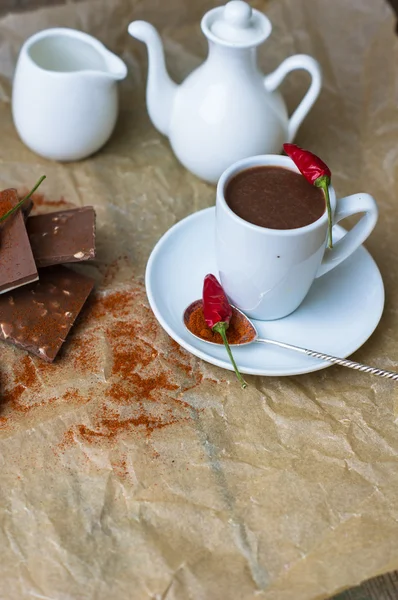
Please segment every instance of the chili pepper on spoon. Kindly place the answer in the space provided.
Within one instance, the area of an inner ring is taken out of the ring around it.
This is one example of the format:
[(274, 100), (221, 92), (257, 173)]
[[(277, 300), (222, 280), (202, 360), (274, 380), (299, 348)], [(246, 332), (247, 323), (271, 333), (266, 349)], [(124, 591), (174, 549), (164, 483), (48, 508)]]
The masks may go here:
[(203, 311), (205, 320), (208, 327), (221, 335), (223, 342), (228, 354), (236, 375), (243, 388), (247, 388), (247, 384), (240, 373), (238, 369), (233, 356), (227, 339), (226, 332), (229, 326), (232, 315), (232, 308), (222, 287), (214, 275), (209, 274), (204, 278), (203, 293)]

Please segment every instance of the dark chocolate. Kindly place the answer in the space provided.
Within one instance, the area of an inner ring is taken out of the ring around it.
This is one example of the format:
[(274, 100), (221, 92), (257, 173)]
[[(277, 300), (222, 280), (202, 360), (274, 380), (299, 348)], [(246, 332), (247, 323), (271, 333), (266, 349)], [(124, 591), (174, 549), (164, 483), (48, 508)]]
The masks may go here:
[[(37, 280), (38, 274), (27, 233), (22, 210), (18, 211), (5, 220), (0, 226), (0, 294)], [(8, 189), (0, 192), (0, 215), (4, 215), (9, 210), (17, 204), (19, 200), (16, 189)]]
[(34, 257), (38, 268), (67, 263), (79, 262), (95, 258), (95, 212), (93, 207), (85, 207), (29, 217), (27, 221), (27, 229)]
[(38, 356), (49, 363), (53, 361), (66, 338), (75, 320), (82, 308), (94, 285), (94, 280), (83, 275), (61, 266), (45, 269), (40, 272), (40, 281), (34, 283), (9, 293), (0, 296), (0, 338)]
[(25, 222), (26, 221), (30, 214), (33, 208), (34, 204), (32, 200), (33, 199), (28, 198), (30, 199), (26, 200), (21, 209), (24, 217)]

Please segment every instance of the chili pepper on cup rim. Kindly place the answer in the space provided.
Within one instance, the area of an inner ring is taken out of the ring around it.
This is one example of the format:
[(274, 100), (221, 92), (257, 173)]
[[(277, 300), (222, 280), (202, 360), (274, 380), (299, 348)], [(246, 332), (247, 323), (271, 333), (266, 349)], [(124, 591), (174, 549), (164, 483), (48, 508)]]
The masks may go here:
[(294, 144), (286, 143), (282, 146), (286, 153), (293, 161), (301, 173), (309, 183), (322, 189), (324, 193), (326, 201), (328, 216), (328, 244), (329, 248), (333, 248), (332, 235), (332, 229), (333, 225), (329, 193), (329, 186), (331, 182), (331, 172), (328, 166), (316, 155), (309, 151), (305, 150)]

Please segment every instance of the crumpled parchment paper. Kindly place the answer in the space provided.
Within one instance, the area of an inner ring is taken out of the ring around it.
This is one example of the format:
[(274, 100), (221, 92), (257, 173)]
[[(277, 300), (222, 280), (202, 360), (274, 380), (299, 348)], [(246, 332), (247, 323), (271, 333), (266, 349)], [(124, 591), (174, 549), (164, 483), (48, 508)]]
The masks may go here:
[[(143, 282), (145, 263), (154, 244), (170, 226), (193, 211), (214, 204), (215, 188), (196, 179), (178, 164), (167, 143), (150, 124), (145, 108), (146, 49), (127, 35), (127, 24), (134, 19), (147, 19), (161, 29), (171, 75), (179, 81), (205, 58), (207, 44), (200, 31), (199, 20), (214, 1), (96, 0), (7, 17), (0, 20), (0, 185), (28, 189), (43, 171), (48, 177), (36, 201), (36, 212), (76, 205), (94, 204), (98, 219), (98, 260), (80, 269), (96, 278), (97, 290), (55, 364), (50, 366), (2, 343), (0, 347), (0, 457), (0, 597), (9, 600), (33, 599), (217, 599), (312, 600), (325, 598), (364, 579), (398, 567), (398, 485), (397, 388), (393, 383), (335, 367), (304, 376), (285, 378), (249, 377), (250, 388), (243, 394), (231, 373), (209, 365), (179, 349), (158, 326), (147, 304)], [(398, 177), (397, 49), (392, 12), (382, 0), (272, 0), (252, 3), (269, 15), (275, 30), (260, 52), (260, 63), (266, 73), (296, 51), (312, 54), (323, 66), (325, 81), (321, 97), (300, 130), (296, 141), (320, 154), (330, 164), (339, 196), (364, 190), (374, 195), (380, 205), (380, 220), (367, 245), (382, 271), (386, 289), (386, 309), (379, 327), (355, 358), (387, 369), (398, 369), (398, 216), (396, 182)], [(20, 46), (29, 35), (48, 26), (68, 26), (88, 31), (122, 56), (129, 66), (129, 77), (121, 86), (121, 113), (114, 137), (100, 153), (78, 164), (57, 164), (40, 159), (24, 147), (14, 131), (10, 110), (11, 80)], [(297, 104), (307, 85), (306, 75), (295, 73), (282, 87), (290, 109)]]

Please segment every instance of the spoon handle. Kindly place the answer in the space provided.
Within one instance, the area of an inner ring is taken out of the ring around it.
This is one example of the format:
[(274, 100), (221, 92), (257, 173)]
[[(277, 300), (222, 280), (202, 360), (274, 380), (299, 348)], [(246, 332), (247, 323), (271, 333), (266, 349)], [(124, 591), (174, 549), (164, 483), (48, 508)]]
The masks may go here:
[(398, 373), (380, 369), (361, 364), (354, 361), (335, 357), (324, 353), (318, 352), (293, 345), (265, 338), (257, 338), (256, 342), (260, 342), (273, 345), (305, 354), (312, 357), (327, 361), (333, 364), (336, 364), (363, 372), (370, 373), (370, 374), (398, 381)]

